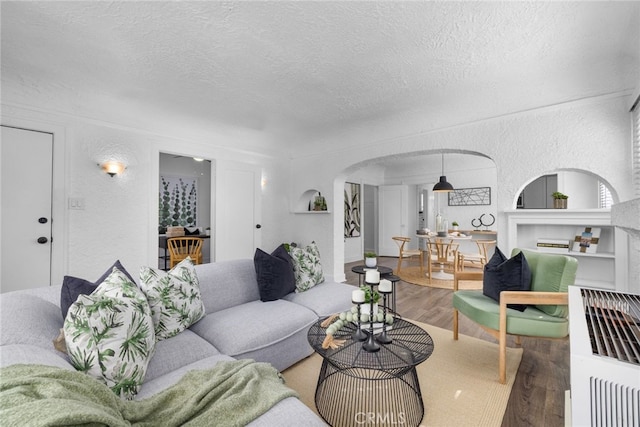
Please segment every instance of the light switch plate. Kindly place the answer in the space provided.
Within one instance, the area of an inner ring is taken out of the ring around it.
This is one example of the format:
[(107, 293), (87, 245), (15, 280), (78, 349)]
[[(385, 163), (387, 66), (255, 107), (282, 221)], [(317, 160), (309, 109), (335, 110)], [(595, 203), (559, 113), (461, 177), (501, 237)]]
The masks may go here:
[(69, 198), (68, 201), (68, 208), (71, 210), (84, 210), (85, 208), (85, 202), (84, 198)]

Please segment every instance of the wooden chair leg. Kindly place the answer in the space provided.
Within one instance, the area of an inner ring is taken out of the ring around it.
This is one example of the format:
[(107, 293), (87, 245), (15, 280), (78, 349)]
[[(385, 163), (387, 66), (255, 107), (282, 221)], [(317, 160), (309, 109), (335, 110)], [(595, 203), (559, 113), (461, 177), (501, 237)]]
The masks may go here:
[(400, 254), (398, 259), (398, 263), (396, 271), (396, 275), (399, 275), (400, 273), (402, 261), (402, 254)]
[(506, 331), (507, 327), (506, 304), (504, 301), (501, 301), (500, 313), (499, 322), (499, 381), (502, 385), (506, 383), (506, 347), (507, 335)]
[(453, 317), (453, 338), (454, 340), (458, 340), (458, 320), (459, 322), (458, 315), (458, 310), (454, 308)]

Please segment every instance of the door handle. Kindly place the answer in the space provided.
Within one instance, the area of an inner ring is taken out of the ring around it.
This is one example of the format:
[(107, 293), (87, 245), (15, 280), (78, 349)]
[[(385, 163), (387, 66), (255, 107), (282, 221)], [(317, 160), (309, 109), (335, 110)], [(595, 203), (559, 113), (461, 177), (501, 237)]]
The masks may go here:
[(46, 224), (48, 221), (48, 219), (44, 217), (40, 217), (38, 220), (39, 223), (42, 224)]
[(46, 244), (48, 241), (49, 240), (45, 237), (39, 237), (37, 240), (38, 243), (41, 244)]
[(256, 224), (255, 228), (256, 226), (256, 229), (260, 229), (262, 227), (261, 224)]

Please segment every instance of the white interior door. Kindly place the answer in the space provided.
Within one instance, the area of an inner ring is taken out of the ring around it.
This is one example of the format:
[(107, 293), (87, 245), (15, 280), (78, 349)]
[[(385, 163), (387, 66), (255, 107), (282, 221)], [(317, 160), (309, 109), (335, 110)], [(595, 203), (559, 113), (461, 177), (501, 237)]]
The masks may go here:
[(261, 208), (260, 204), (261, 188), (261, 170), (256, 166), (234, 162), (218, 161), (216, 171), (216, 212), (215, 231), (212, 237), (215, 241), (215, 255), (216, 261), (244, 258), (253, 258), (255, 250), (261, 243)]
[(405, 185), (389, 185), (387, 186), (379, 186), (378, 191), (379, 221), (380, 227), (378, 249), (379, 256), (398, 256), (398, 247), (392, 239), (393, 236), (408, 236), (408, 187)]
[(51, 284), (52, 223), (51, 218), (52, 206), (53, 134), (20, 129), (2, 126), (0, 145), (0, 192), (1, 204), (0, 235), (0, 292), (47, 286)]

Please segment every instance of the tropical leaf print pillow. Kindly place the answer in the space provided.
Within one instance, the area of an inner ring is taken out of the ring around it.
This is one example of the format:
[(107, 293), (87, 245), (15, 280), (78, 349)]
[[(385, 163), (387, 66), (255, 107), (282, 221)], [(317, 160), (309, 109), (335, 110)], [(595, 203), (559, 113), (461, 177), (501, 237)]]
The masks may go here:
[(154, 353), (156, 340), (150, 308), (144, 295), (124, 273), (114, 267), (111, 274), (89, 295), (80, 295), (70, 308), (63, 327), (67, 351), (73, 367), (103, 382), (122, 398), (133, 399), (144, 380), (148, 364)]
[(303, 292), (324, 281), (323, 269), (321, 263), (319, 250), (315, 242), (311, 242), (311, 244), (304, 248), (290, 246), (290, 254), (293, 262), (296, 285), (296, 292)]
[(201, 319), (205, 314), (205, 308), (201, 297), (198, 278), (191, 258), (187, 257), (168, 272), (148, 267), (142, 267), (140, 274), (140, 285), (147, 298), (150, 306), (157, 339), (162, 340), (176, 335)]

